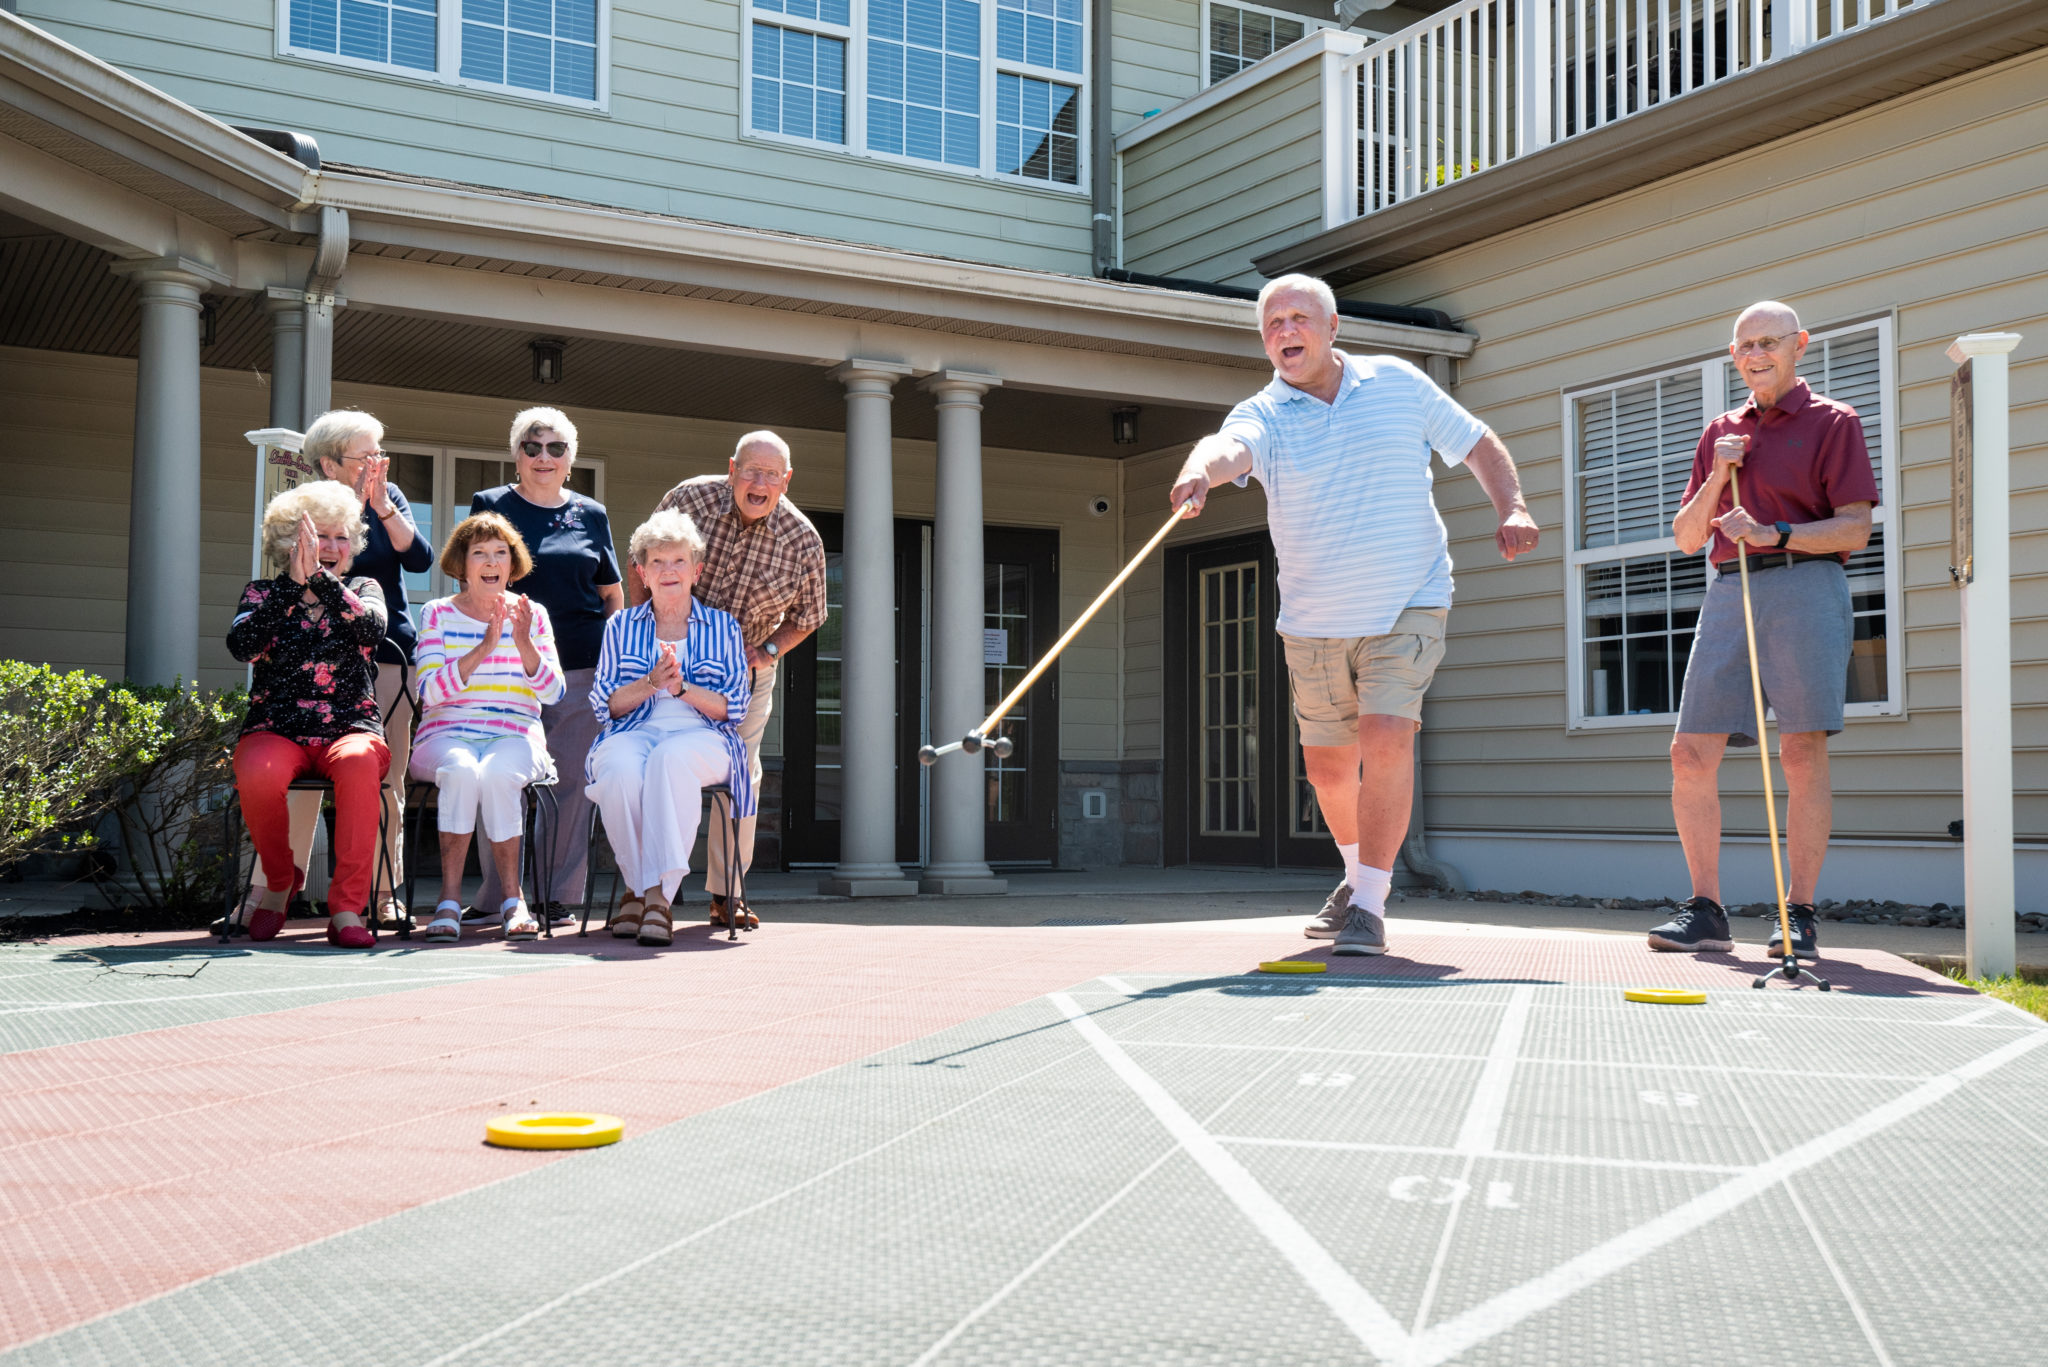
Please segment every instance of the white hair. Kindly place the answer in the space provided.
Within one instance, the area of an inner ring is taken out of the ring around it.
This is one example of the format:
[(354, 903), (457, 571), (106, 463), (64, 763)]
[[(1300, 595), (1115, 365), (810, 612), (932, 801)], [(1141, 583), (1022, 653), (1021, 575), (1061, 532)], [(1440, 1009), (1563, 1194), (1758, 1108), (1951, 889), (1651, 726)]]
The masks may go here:
[(360, 436), (367, 435), (380, 445), (386, 432), (381, 422), (368, 413), (357, 410), (333, 410), (318, 416), (302, 437), (301, 454), (316, 472), (322, 469), (318, 463), (323, 460), (339, 462), (349, 446)]
[(557, 432), (568, 445), (567, 459), (572, 465), (577, 454), (578, 434), (575, 424), (561, 410), (551, 407), (532, 407), (517, 413), (512, 422), (509, 444), (512, 453), (516, 458), (520, 443), (536, 429), (548, 428)]
[(1738, 315), (1730, 340), (1738, 339), (1743, 321), (1759, 314), (1784, 319), (1789, 325), (1788, 331), (1795, 334), (1803, 330), (1796, 311), (1789, 305), (1773, 300), (1765, 300), (1752, 304)]
[(773, 431), (763, 429), (747, 433), (738, 439), (731, 460), (736, 465), (740, 457), (748, 448), (757, 446), (766, 447), (779, 453), (785, 470), (792, 468), (791, 451), (786, 441)]
[(706, 554), (706, 541), (694, 522), (688, 515), (675, 510), (659, 510), (651, 515), (632, 532), (628, 546), (628, 559), (634, 564), (644, 566), (647, 554), (658, 548), (676, 545), (688, 546), (694, 561), (701, 564)]
[(1300, 273), (1291, 273), (1270, 280), (1259, 292), (1256, 305), (1258, 315), (1262, 321), (1269, 301), (1280, 292), (1293, 291), (1307, 294), (1319, 303), (1328, 317), (1335, 318), (1337, 314), (1337, 302), (1330, 286), (1320, 278)]
[(329, 479), (306, 482), (280, 492), (267, 504), (262, 522), (263, 545), (268, 555), (279, 564), (288, 563), (297, 540), (301, 515), (309, 516), (317, 531), (333, 535), (337, 529), (346, 531), (351, 540), (352, 554), (361, 552), (367, 540), (362, 501), (349, 486)]

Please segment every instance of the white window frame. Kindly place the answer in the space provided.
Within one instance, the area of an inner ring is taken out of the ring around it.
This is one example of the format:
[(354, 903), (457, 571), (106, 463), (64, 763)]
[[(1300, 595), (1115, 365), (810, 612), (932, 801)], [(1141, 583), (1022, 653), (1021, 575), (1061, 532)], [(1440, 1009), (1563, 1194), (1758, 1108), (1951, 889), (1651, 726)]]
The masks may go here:
[[(455, 468), (458, 460), (468, 459), (506, 464), (513, 463), (507, 450), (435, 445), (393, 440), (384, 442), (384, 447), (390, 452), (425, 458), (431, 462), (432, 507), (437, 515), (441, 509), (453, 509), (456, 503)], [(428, 572), (428, 600), (443, 597), (455, 592), (455, 587), (439, 565), (439, 554), (453, 523), (447, 527), (434, 527), (429, 533), (435, 560)], [(593, 496), (601, 505), (605, 500), (607, 459), (578, 451), (574, 468), (590, 468), (593, 473)]]
[[(1253, 3), (1240, 3), (1236, 0), (1202, 0), (1200, 19), (1200, 72), (1202, 89), (1218, 83), (1211, 79), (1213, 49), (1211, 45), (1212, 33), (1212, 10), (1218, 3), (1234, 9), (1300, 22), (1304, 25), (1304, 39), (1318, 29), (1337, 29), (1335, 19), (1327, 19)], [(1378, 31), (1358, 26), (1353, 31), (1373, 40), (1387, 35)], [(1256, 62), (1242, 69), (1249, 71)]]
[[(1587, 566), (1658, 554), (1681, 554), (1672, 535), (1581, 549), (1578, 401), (1669, 376), (1697, 372), (1701, 381), (1700, 430), (1726, 410), (1719, 406), (1727, 392), (1729, 357), (1725, 351), (1712, 356), (1560, 392), (1564, 447), (1566, 648), (1567, 731), (1668, 730), (1676, 724), (1677, 712), (1592, 717), (1585, 710), (1585, 599)], [(1847, 704), (1846, 718), (1904, 718), (1903, 546), (1894, 510), (1900, 497), (1895, 339), (1895, 317), (1885, 314), (1809, 330), (1810, 343), (1875, 329), (1878, 335), (1881, 452), (1877, 463), (1883, 499), (1873, 510), (1873, 530), (1882, 529), (1886, 643), (1886, 700)]]
[[(739, 4), (741, 77), (739, 127), (741, 138), (790, 146), (1077, 197), (1090, 192), (1090, 79), (1093, 63), (1092, 7), (1107, 0), (1083, 0), (1081, 72), (1075, 73), (996, 58), (997, 0), (982, 0), (979, 165), (972, 168), (868, 148), (866, 134), (866, 72), (867, 0), (850, 0), (849, 23), (842, 25), (756, 9), (750, 0)], [(753, 102), (752, 40), (755, 22), (841, 39), (847, 43), (845, 143), (838, 143), (754, 130), (751, 125)], [(1027, 77), (1073, 88), (1077, 91), (1079, 126), (1076, 182), (1069, 184), (995, 171), (997, 72)]]
[(290, 38), (290, 13), (292, 0), (275, 0), (276, 53), (280, 56), (423, 83), (448, 86), (578, 110), (608, 112), (612, 0), (596, 0), (595, 99), (586, 99), (461, 76), (461, 0), (438, 0), (436, 12), (436, 69), (431, 71), (387, 62), (379, 62), (292, 45)]

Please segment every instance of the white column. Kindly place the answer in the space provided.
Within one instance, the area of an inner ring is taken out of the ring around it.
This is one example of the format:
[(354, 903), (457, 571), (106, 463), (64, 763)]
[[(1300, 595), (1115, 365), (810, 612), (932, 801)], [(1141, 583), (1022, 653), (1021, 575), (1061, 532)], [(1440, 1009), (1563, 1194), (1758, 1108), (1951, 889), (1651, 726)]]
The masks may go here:
[(913, 895), (917, 888), (895, 861), (898, 783), (903, 755), (915, 752), (916, 736), (898, 732), (895, 633), (893, 478), (891, 411), (894, 383), (911, 373), (909, 365), (855, 358), (832, 370), (848, 391), (843, 536), (841, 856), (833, 874), (819, 883), (820, 892), (848, 897)]
[(1516, 109), (1517, 137), (1513, 155), (1527, 155), (1550, 144), (1554, 136), (1553, 127), (1555, 67), (1552, 26), (1554, 22), (1553, 0), (1518, 0), (1516, 15)]
[(136, 282), (140, 307), (140, 334), (136, 384), (127, 581), (125, 676), (140, 684), (194, 683), (199, 670), (201, 525), (200, 334), (201, 292), (209, 284), (224, 283), (224, 277), (199, 264), (178, 258), (116, 263), (114, 270)]
[(2010, 976), (2016, 966), (2010, 567), (2008, 356), (2022, 338), (2016, 333), (1989, 333), (1960, 336), (1946, 352), (1953, 362), (1972, 366), (1972, 576), (1961, 588), (1961, 686), (1966, 966), (1971, 976)]
[[(981, 426), (982, 396), (1001, 382), (995, 376), (947, 369), (921, 382), (938, 400), (938, 433), (933, 560), (931, 706), (933, 743), (955, 742), (976, 727), (986, 714), (983, 633), (985, 621)], [(985, 860), (986, 756), (955, 753), (930, 768), (930, 861), (919, 884), (920, 891), (951, 894), (1001, 894), (1007, 883), (993, 876)]]
[(269, 425), (303, 432), (306, 416), (304, 410), (304, 296), (301, 291), (272, 286), (264, 296), (264, 305), (271, 318), (273, 347)]

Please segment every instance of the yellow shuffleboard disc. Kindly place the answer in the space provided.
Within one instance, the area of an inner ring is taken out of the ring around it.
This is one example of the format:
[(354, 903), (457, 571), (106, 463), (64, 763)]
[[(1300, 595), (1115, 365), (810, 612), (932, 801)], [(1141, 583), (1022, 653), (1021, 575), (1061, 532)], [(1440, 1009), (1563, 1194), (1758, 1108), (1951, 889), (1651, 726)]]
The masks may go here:
[(1630, 988), (1624, 990), (1624, 998), (1629, 1001), (1659, 1004), (1704, 1004), (1708, 998), (1704, 990), (1668, 988)]
[(1259, 966), (1259, 971), (1269, 973), (1321, 973), (1327, 971), (1327, 965), (1319, 961), (1290, 960), (1262, 962)]
[(487, 1125), (486, 1142), (495, 1146), (531, 1149), (572, 1149), (602, 1146), (618, 1142), (623, 1136), (623, 1122), (616, 1116), (584, 1113), (532, 1113), (500, 1116)]

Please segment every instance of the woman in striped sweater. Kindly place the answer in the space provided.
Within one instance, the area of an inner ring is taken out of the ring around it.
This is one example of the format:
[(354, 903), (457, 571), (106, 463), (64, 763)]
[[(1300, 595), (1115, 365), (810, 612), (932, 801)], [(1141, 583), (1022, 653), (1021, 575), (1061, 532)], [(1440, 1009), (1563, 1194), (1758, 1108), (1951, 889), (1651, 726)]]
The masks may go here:
[(542, 730), (541, 707), (562, 699), (565, 683), (546, 609), (506, 587), (532, 570), (531, 553), (509, 521), (494, 512), (471, 515), (452, 530), (440, 559), (442, 571), (463, 584), (461, 592), (426, 605), (414, 656), (421, 720), (413, 746), (410, 771), (415, 779), (437, 783), (443, 893), (424, 937), (432, 943), (459, 940), (461, 879), (479, 815), (504, 895), (499, 910), (506, 939), (533, 939), (540, 929), (520, 891), (519, 862), (523, 788), (553, 771)]

